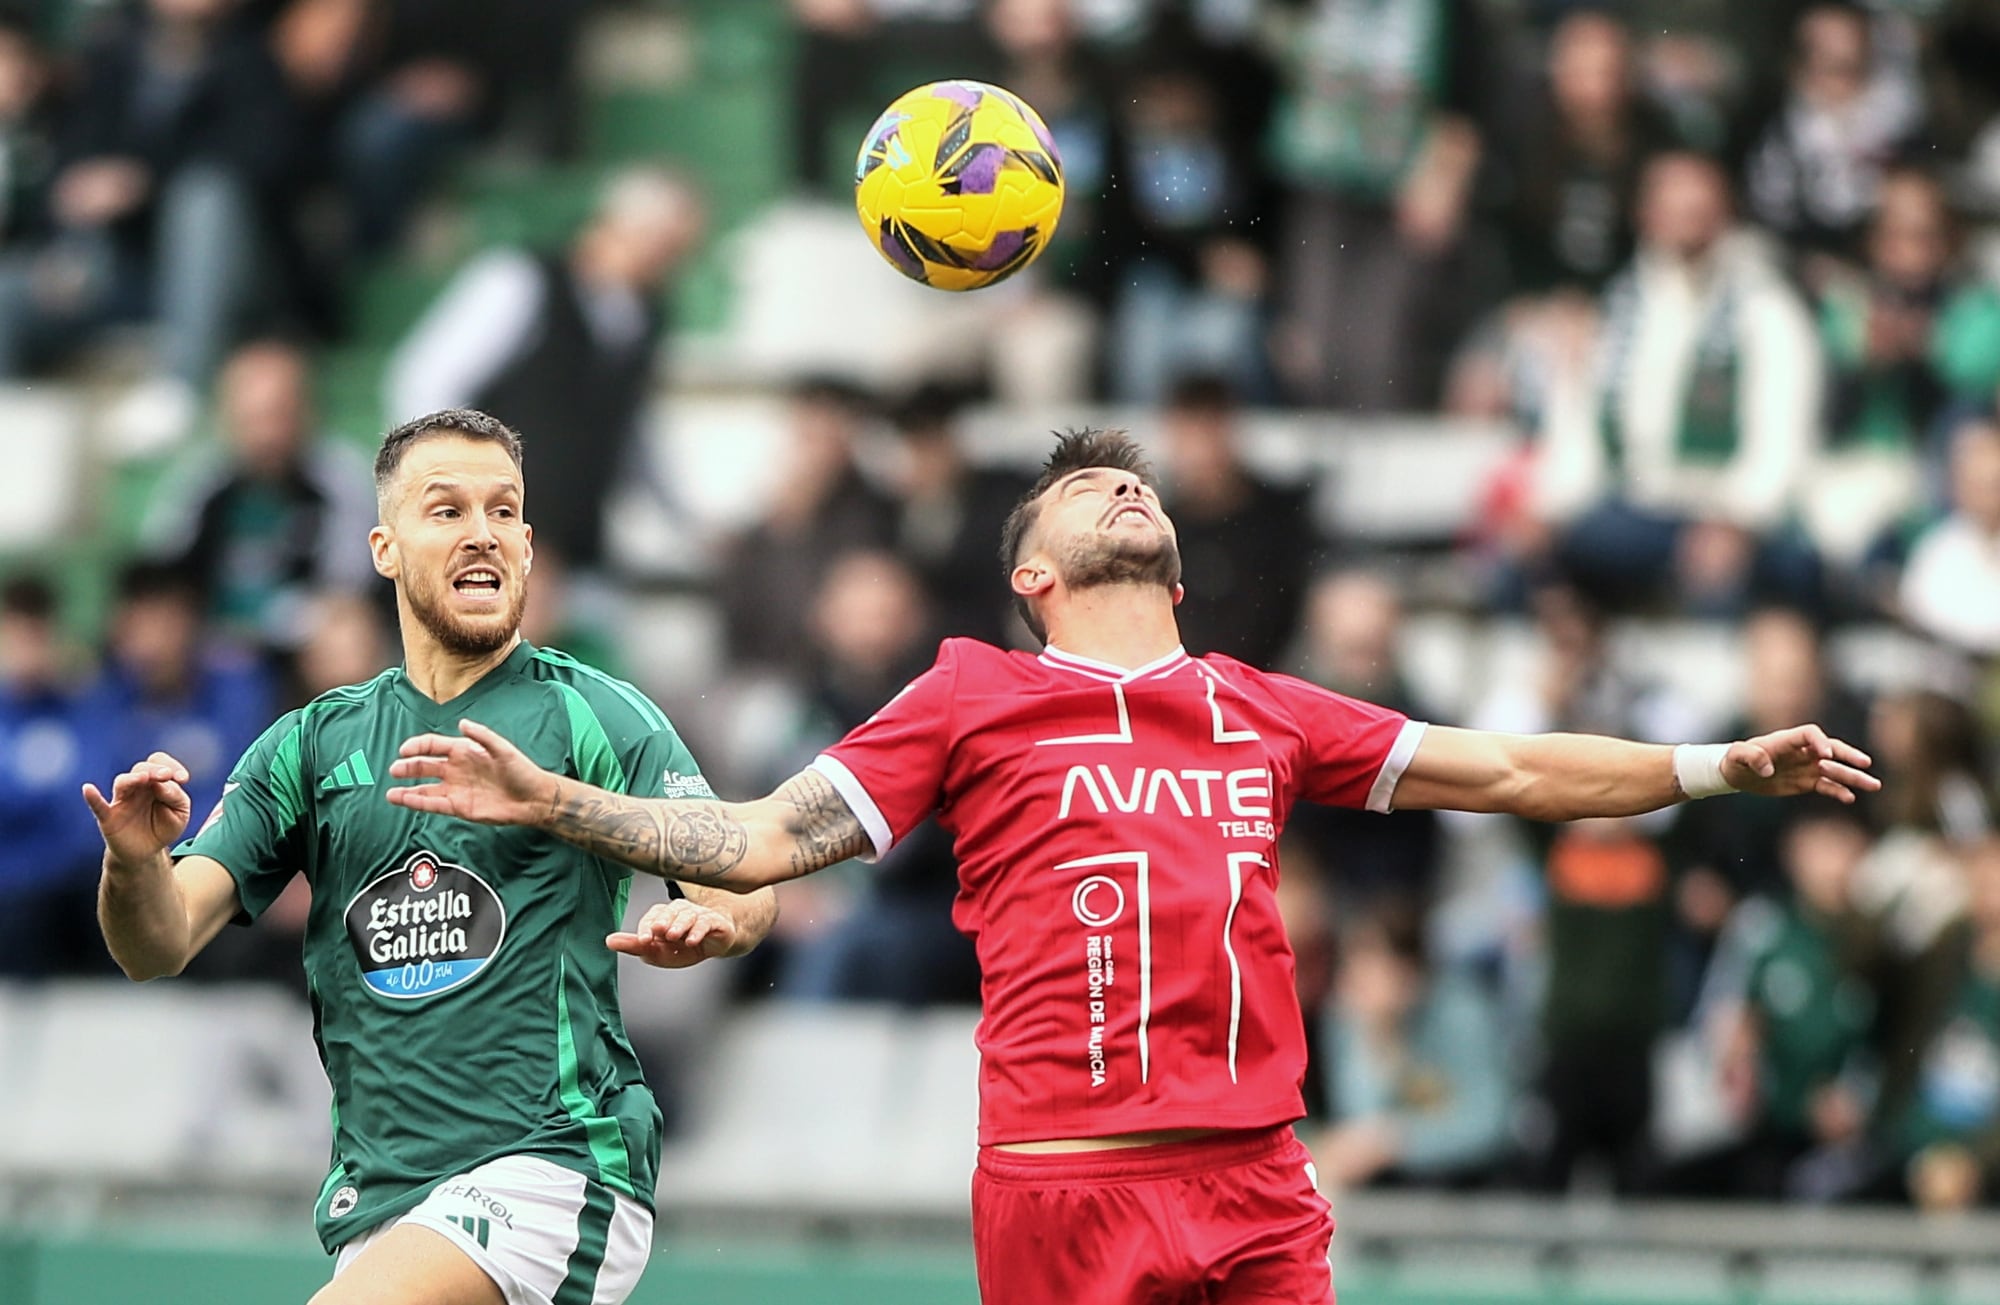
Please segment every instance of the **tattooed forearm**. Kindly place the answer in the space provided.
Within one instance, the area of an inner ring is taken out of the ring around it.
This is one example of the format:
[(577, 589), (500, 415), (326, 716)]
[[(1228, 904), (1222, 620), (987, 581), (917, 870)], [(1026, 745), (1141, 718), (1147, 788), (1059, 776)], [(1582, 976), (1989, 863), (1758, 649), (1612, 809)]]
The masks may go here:
[(872, 841), (849, 806), (824, 776), (810, 769), (795, 776), (779, 788), (772, 798), (785, 805), (784, 825), (792, 840), (789, 857), (789, 878), (804, 875), (870, 851)]
[(762, 885), (807, 874), (869, 851), (871, 840), (847, 804), (824, 775), (805, 770), (759, 803), (735, 804), (701, 800), (642, 799), (611, 793), (567, 779), (558, 783), (546, 825), (549, 832), (590, 853), (664, 878), (746, 892)]
[(742, 863), (749, 847), (749, 830), (719, 802), (650, 800), (618, 795), (580, 784), (560, 784), (548, 823), (549, 831), (587, 852), (663, 877), (699, 883), (719, 883)]

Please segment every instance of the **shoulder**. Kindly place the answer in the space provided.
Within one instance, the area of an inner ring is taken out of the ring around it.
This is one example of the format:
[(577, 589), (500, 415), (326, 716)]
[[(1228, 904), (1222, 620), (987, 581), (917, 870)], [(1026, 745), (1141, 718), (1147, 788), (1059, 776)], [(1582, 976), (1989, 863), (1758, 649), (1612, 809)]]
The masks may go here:
[(575, 726), (581, 712), (610, 738), (618, 742), (672, 729), (664, 712), (635, 686), (555, 648), (537, 647), (523, 672), (526, 679), (546, 685), (560, 697)]

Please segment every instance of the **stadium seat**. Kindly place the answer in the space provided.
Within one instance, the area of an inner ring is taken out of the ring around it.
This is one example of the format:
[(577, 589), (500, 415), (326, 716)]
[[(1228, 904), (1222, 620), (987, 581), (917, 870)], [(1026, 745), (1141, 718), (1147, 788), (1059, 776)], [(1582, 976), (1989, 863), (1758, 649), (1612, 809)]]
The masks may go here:
[(889, 1008), (772, 1002), (743, 1010), (721, 1033), (699, 1080), (691, 1084), (689, 1140), (668, 1148), (661, 1165), (660, 1205), (710, 1209), (751, 1206), (834, 1208), (867, 1199), (885, 1165), (882, 1152), (902, 1017)]
[(0, 384), (0, 430), (5, 430), (9, 473), (0, 480), (0, 554), (48, 546), (75, 525), (85, 465), (85, 432), (81, 400), (60, 386)]
[(942, 1010), (910, 1015), (903, 1037), (894, 1100), (888, 1103), (893, 1132), (890, 1144), (896, 1162), (880, 1172), (885, 1191), (919, 1209), (969, 1211), (970, 1179), (977, 1155), (979, 1056), (973, 1039), (979, 1016), (974, 1011)]

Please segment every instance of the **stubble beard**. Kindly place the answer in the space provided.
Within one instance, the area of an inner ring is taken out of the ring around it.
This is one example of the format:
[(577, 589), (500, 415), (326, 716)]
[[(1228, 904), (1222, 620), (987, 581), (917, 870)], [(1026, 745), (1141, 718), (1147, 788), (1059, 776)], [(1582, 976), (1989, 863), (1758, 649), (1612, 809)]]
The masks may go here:
[(1113, 585), (1156, 586), (1170, 592), (1181, 580), (1181, 561), (1175, 540), (1163, 532), (1154, 538), (1140, 539), (1090, 534), (1074, 540), (1061, 557), (1060, 574), (1066, 586), (1072, 591)]
[(463, 657), (478, 657), (496, 652), (510, 641), (520, 629), (525, 606), (525, 586), (516, 587), (503, 621), (466, 621), (450, 611), (444, 596), (450, 585), (437, 585), (427, 580), (406, 585), (405, 595), (411, 612), (423, 629), (448, 653)]

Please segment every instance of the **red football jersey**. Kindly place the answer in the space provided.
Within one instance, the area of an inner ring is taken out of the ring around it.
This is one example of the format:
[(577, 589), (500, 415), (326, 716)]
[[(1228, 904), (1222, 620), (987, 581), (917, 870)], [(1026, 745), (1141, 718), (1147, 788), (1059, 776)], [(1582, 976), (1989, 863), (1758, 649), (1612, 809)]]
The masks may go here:
[(1194, 659), (1182, 651), (1131, 672), (1051, 649), (1037, 656), (952, 638), (930, 670), (814, 762), (849, 802), (881, 854), (934, 811), (954, 838), (961, 878), (953, 919), (974, 940), (983, 971), (981, 1144), (1098, 1136), (1187, 1127), (1259, 1128), (1300, 1118), (1305, 1049), (1292, 955), (1276, 906), (1276, 840), (1294, 799), (1386, 811), (1424, 727), (1397, 713), (1217, 656)]

